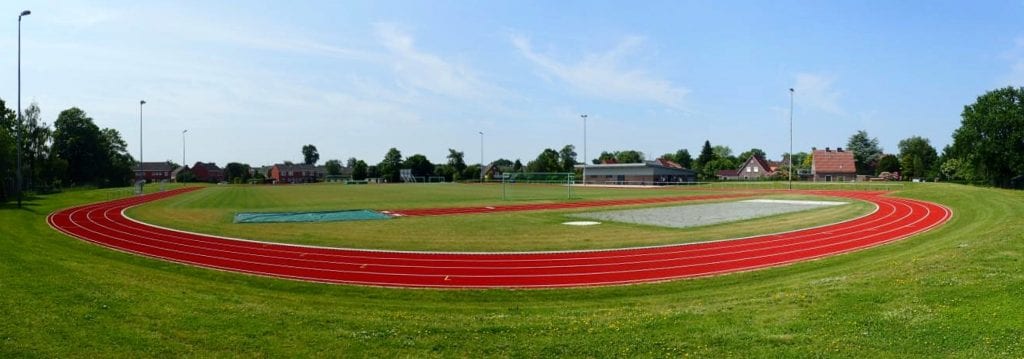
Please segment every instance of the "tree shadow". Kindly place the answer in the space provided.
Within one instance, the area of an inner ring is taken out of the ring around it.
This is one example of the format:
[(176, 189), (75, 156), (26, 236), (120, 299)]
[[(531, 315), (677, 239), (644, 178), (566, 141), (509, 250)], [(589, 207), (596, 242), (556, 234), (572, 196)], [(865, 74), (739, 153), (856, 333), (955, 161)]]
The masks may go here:
[(38, 207), (41, 205), (37, 202), (43, 197), (36, 195), (28, 195), (28, 194), (22, 197), (22, 204), (19, 209), (16, 199), (12, 199), (7, 202), (0, 203), (0, 211), (4, 211), (23, 210), (35, 214), (40, 214)]

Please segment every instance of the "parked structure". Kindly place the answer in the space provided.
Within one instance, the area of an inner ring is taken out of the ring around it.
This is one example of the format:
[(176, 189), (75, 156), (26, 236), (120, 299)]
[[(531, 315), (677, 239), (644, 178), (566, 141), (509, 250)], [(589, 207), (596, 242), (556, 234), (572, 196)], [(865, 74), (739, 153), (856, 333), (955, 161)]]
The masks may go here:
[(225, 180), (224, 170), (212, 162), (210, 163), (196, 162), (192, 167), (192, 172), (196, 180), (200, 182), (206, 182), (217, 183)]
[(142, 179), (148, 182), (156, 182), (173, 178), (172, 173), (176, 168), (167, 162), (142, 162), (140, 171), (139, 165), (134, 167), (135, 179)]
[(852, 152), (845, 151), (840, 147), (833, 151), (827, 147), (823, 150), (812, 150), (812, 175), (813, 181), (835, 182), (856, 181), (856, 175), (855, 160)]
[(653, 185), (692, 182), (696, 182), (696, 171), (684, 168), (676, 162), (663, 159), (639, 163), (609, 163), (593, 165), (577, 165), (576, 168), (586, 168), (586, 184)]

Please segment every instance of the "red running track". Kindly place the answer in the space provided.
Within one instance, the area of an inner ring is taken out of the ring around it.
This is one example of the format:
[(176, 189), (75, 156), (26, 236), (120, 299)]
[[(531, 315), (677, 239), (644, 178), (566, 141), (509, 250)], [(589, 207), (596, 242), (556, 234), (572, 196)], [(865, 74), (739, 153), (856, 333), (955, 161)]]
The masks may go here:
[(328, 248), (259, 242), (172, 230), (143, 223), (124, 217), (125, 208), (192, 190), (184, 189), (64, 209), (50, 215), (47, 220), (52, 227), (71, 236), (117, 250), (175, 262), (222, 270), (306, 281), (396, 287), (475, 288), (541, 288), (609, 285), (649, 282), (713, 275), (776, 266), (854, 251), (902, 239), (932, 229), (951, 218), (951, 210), (934, 203), (883, 196), (880, 192), (811, 191), (807, 193), (857, 199), (877, 204), (877, 210), (868, 215), (836, 224), (790, 232), (722, 241), (625, 249), (557, 252), (469, 253), (407, 252)]

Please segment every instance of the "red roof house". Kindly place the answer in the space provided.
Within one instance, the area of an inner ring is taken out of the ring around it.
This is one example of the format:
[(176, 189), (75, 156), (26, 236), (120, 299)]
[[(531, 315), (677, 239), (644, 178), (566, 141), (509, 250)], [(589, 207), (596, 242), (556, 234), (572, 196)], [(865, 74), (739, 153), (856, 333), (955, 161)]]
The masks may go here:
[(192, 166), (192, 171), (197, 181), (204, 182), (214, 182), (212, 183), (220, 182), (225, 180), (224, 171), (214, 163), (209, 163), (197, 162)]
[(814, 181), (822, 181), (826, 182), (839, 181), (839, 182), (856, 180), (856, 171), (853, 153), (839, 148), (832, 150), (827, 147), (823, 150), (813, 150), (812, 167), (812, 176)]

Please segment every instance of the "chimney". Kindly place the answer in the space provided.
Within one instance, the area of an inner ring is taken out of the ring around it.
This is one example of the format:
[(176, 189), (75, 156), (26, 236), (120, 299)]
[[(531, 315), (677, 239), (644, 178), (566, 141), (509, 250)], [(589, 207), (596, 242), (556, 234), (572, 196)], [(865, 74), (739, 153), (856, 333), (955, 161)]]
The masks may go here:
[(830, 147), (826, 147), (825, 150), (827, 152), (831, 152)]
[(837, 152), (843, 152), (843, 148), (841, 147), (837, 147)]

